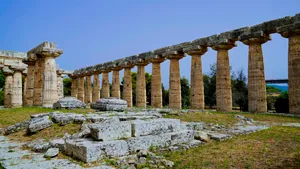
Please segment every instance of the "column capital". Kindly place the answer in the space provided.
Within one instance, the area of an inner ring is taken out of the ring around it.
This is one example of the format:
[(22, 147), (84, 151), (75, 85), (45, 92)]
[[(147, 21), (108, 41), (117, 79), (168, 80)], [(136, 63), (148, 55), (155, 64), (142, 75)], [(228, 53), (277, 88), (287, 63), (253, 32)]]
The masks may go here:
[(206, 46), (194, 45), (195, 46), (190, 46), (186, 48), (183, 49), (183, 52), (187, 53), (188, 55), (195, 56), (200, 56), (204, 54), (208, 51), (208, 48)]
[(10, 69), (6, 66), (1, 70), (3, 70), (3, 74), (6, 76), (11, 75), (13, 75), (14, 71)]
[(296, 22), (295, 22), (292, 24), (286, 25), (278, 28), (276, 29), (277, 33), (281, 34), (282, 37), (287, 38), (288, 38), (295, 35), (300, 35), (300, 21)]
[(225, 49), (223, 50), (228, 50), (232, 49), (232, 48), (237, 46), (237, 45), (236, 41), (235, 41), (228, 39), (222, 39), (218, 41), (212, 45), (212, 49), (215, 50), (220, 50)]
[(23, 59), (22, 61), (23, 63), (29, 65), (27, 66), (31, 66), (35, 65), (36, 59), (35, 57), (35, 60), (31, 59), (28, 58), (30, 57)]
[(135, 65), (140, 66), (147, 66), (149, 63), (149, 61), (144, 59), (138, 59)]
[(179, 60), (183, 58), (184, 57), (184, 53), (183, 52), (175, 51), (168, 51), (166, 52), (161, 56), (165, 57), (170, 60), (173, 59)]
[(130, 68), (130, 69), (134, 67), (136, 65), (130, 62), (126, 62), (120, 66), (123, 68)]
[(119, 71), (123, 69), (121, 66), (114, 66), (116, 67), (112, 67), (111, 70), (114, 71)]
[(239, 41), (243, 42), (243, 44), (247, 45), (255, 43), (255, 44), (257, 43), (258, 44), (262, 44), (270, 40), (271, 40), (271, 36), (270, 35), (263, 32), (263, 31), (260, 31), (256, 32), (251, 32), (243, 34), (240, 36), (239, 37)]
[(32, 49), (29, 52), (28, 50), (28, 55), (34, 54), (35, 55), (38, 57), (54, 57), (54, 58), (59, 56), (64, 53), (62, 49), (58, 49), (56, 48), (56, 44), (53, 42), (44, 42), (42, 43), (36, 47)]
[(156, 55), (148, 60), (152, 63), (161, 63), (165, 61), (166, 59), (163, 57), (159, 55)]
[(16, 72), (18, 71), (21, 72), (23, 71), (27, 68), (27, 64), (26, 66), (24, 65), (10, 65), (9, 68)]

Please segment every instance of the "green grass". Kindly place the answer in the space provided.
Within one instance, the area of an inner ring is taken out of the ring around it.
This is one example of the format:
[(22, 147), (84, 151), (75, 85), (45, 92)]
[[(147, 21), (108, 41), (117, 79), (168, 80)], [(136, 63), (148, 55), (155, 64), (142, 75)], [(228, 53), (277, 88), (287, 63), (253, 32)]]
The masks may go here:
[(247, 168), (299, 168), (300, 164), (300, 128), (278, 127), (272, 127), (271, 129), (265, 130), (247, 135), (241, 136), (222, 142), (209, 142), (208, 144), (195, 148), (190, 149), (186, 151), (168, 152), (162, 153), (166, 158), (175, 162), (176, 166), (175, 168)]
[(175, 118), (188, 122), (197, 122), (199, 121), (207, 123), (215, 123), (229, 125), (229, 126), (234, 124), (239, 121), (233, 116), (237, 114), (244, 116), (248, 118), (252, 118), (256, 121), (261, 121), (271, 123), (271, 122), (280, 123), (293, 122), (300, 123), (300, 118), (298, 117), (289, 117), (277, 115), (265, 114), (257, 114), (234, 112), (225, 113), (219, 112), (215, 112), (209, 111), (211, 112), (193, 113), (186, 113), (179, 115), (181, 116), (175, 115), (167, 115), (164, 117), (169, 118)]

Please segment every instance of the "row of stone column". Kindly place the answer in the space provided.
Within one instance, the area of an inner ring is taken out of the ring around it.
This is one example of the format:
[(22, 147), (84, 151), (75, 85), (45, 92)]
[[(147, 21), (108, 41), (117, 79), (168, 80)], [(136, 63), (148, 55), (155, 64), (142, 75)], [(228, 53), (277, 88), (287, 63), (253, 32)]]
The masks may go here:
[[(260, 32), (249, 36), (241, 36), (239, 40), (248, 46), (248, 90), (249, 112), (267, 112), (267, 100), (264, 67), (262, 44), (271, 39), (269, 34)], [(180, 67), (179, 60), (185, 56), (183, 52), (168, 53), (162, 57), (156, 57), (151, 59), (152, 67), (151, 105), (154, 108), (162, 108), (162, 102), (161, 75), (160, 65), (166, 58), (170, 60), (169, 99), (169, 107), (181, 109), (181, 95), (180, 72)], [(229, 50), (236, 46), (236, 42), (231, 40), (227, 40), (211, 47), (217, 52), (216, 92), (217, 111), (232, 111), (232, 96), (229, 57)], [(112, 97), (120, 98), (120, 93), (119, 70), (124, 69), (123, 99), (128, 102), (128, 107), (132, 107), (132, 84), (131, 69), (137, 65), (136, 107), (146, 107), (146, 99), (145, 66), (149, 63), (143, 62), (138, 62), (134, 64), (129, 64), (120, 68), (113, 70)], [(295, 113), (300, 112), (300, 53), (300, 32), (295, 31), (291, 33), (282, 33), (282, 36), (289, 38), (289, 60), (288, 64), (289, 70), (289, 92), (290, 112)], [(196, 49), (184, 51), (191, 56), (191, 109), (204, 109), (204, 93), (201, 57), (207, 51), (207, 47), (199, 46)], [(78, 93), (75, 85), (72, 86), (72, 95), (77, 96), (80, 100), (84, 100), (84, 77), (80, 77), (78, 85)], [(108, 71), (103, 73), (103, 83), (101, 97), (109, 97)], [(99, 97), (100, 84), (98, 73), (94, 77), (94, 83), (93, 98), (88, 100), (96, 101)], [(90, 97), (91, 88), (88, 87), (86, 97)], [(87, 85), (91, 86), (90, 80), (87, 80)], [(76, 81), (76, 77), (74, 77), (73, 82)], [(90, 79), (89, 75), (86, 79)]]

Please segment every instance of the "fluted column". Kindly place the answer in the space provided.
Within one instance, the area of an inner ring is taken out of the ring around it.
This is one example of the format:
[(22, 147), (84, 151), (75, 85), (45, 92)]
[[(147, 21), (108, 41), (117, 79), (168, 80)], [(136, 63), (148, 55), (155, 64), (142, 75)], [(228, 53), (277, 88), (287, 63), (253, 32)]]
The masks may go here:
[(25, 69), (25, 67), (19, 66), (20, 65), (16, 66), (14, 65), (10, 67), (14, 72), (13, 76), (12, 91), (11, 104), (13, 108), (15, 108), (22, 107), (23, 103), (23, 101), (22, 96), (23, 98), (22, 89), (22, 71), (26, 70)]
[(57, 87), (57, 73), (56, 75), (57, 69), (55, 68), (57, 68), (55, 59), (57, 56), (50, 53), (46, 55), (44, 55), (45, 57), (44, 78), (43, 97), (43, 102), (42, 106), (51, 108), (56, 101), (58, 100)]
[(170, 54), (166, 57), (170, 60), (170, 65), (169, 74), (170, 72), (169, 81), (169, 108), (172, 108), (181, 109), (181, 91), (180, 72), (180, 67), (179, 60), (185, 56), (182, 54), (176, 53), (178, 54)]
[(78, 79), (78, 92), (77, 99), (83, 102), (84, 102), (84, 96), (85, 98), (84, 93), (85, 95), (84, 90), (84, 76), (80, 77)]
[(35, 70), (35, 62), (33, 61), (26, 61), (24, 62), (23, 60), (24, 63), (28, 65), (27, 72), (27, 81), (26, 90), (24, 99), (27, 100), (24, 103), (25, 106), (33, 106), (34, 87), (34, 84), (35, 80), (34, 82)]
[(13, 76), (14, 72), (7, 67), (4, 67), (3, 70), (3, 72), (5, 76), (5, 85), (4, 102), (4, 107), (7, 108), (11, 108), (12, 106), (11, 99), (12, 101), (12, 94)]
[(91, 77), (89, 74), (87, 77), (86, 75), (86, 79), (85, 94), (85, 103), (87, 104), (91, 103), (92, 99), (92, 88)]
[(146, 108), (146, 87), (145, 70), (145, 66), (149, 64), (148, 63), (142, 62), (136, 64), (137, 66), (137, 71), (136, 88), (136, 106), (142, 108)]
[(74, 76), (70, 75), (69, 75), (72, 80), (71, 89), (71, 96), (77, 98), (78, 92), (78, 78)]
[(59, 99), (63, 98), (64, 93), (63, 92), (63, 79), (62, 75), (63, 76), (62, 74), (62, 70), (57, 70), (57, 96), (58, 98), (56, 99)]
[(203, 82), (202, 67), (201, 56), (205, 53), (207, 52), (207, 47), (197, 46), (192, 49), (190, 49), (187, 53), (192, 56), (191, 63), (191, 90), (190, 94), (191, 106), (192, 109), (203, 109), (205, 108), (204, 97), (204, 89)]
[(217, 111), (223, 111), (225, 112), (232, 111), (232, 96), (231, 83), (230, 68), (228, 50), (229, 50), (235, 46), (235, 43), (230, 41), (227, 43), (221, 44), (213, 46), (213, 49), (217, 51), (217, 62), (216, 83), (216, 93)]
[(106, 98), (110, 97), (109, 88), (110, 87), (109, 84), (109, 72), (103, 72), (102, 77), (102, 87), (101, 94), (101, 98)]
[(128, 66), (130, 67), (125, 67), (124, 70), (124, 76), (123, 93), (123, 100), (126, 100), (128, 105), (128, 107), (132, 107), (132, 81), (131, 68), (133, 68), (133, 66)]
[(289, 90), (288, 88), (289, 98), (289, 112), (295, 114), (300, 114), (300, 62), (300, 27), (298, 23), (298, 25), (294, 24), (295, 25), (289, 25), (285, 27), (280, 28), (277, 30), (283, 37), (288, 38), (288, 84)]
[(115, 68), (113, 69), (112, 82), (112, 97), (119, 98), (120, 98), (120, 76), (119, 76), (121, 68)]
[(45, 62), (43, 57), (37, 57), (35, 65), (34, 82), (33, 99), (33, 105), (36, 106), (40, 106), (42, 105), (43, 93), (43, 88), (44, 76), (44, 72)]
[(242, 36), (240, 38), (244, 44), (249, 46), (248, 55), (248, 108), (249, 112), (260, 113), (267, 112), (267, 101), (266, 86), (265, 79), (264, 66), (264, 62), (262, 48), (262, 44), (270, 40), (270, 36), (261, 32), (257, 32), (259, 33)]
[(27, 105), (26, 95), (27, 85), (28, 80), (27, 79), (27, 74), (24, 78), (24, 79), (23, 94), (22, 92), (23, 96), (22, 97), (23, 103), (23, 105)]
[(99, 74), (94, 74), (93, 76), (94, 78), (93, 83), (92, 102), (95, 102), (100, 99), (100, 83)]
[(154, 108), (161, 108), (163, 107), (162, 98), (162, 87), (161, 70), (161, 63), (166, 59), (157, 57), (158, 58), (155, 58), (151, 59), (152, 67), (152, 71), (151, 88), (151, 106)]

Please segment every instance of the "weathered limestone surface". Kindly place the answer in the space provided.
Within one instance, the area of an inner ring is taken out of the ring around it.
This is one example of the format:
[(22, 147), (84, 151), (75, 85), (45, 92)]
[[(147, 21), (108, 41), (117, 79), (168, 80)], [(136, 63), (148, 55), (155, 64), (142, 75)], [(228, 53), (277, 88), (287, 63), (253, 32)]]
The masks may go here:
[(29, 133), (33, 133), (41, 130), (52, 126), (53, 124), (54, 123), (50, 120), (49, 116), (42, 116), (44, 117), (33, 118), (29, 123), (29, 127), (28, 125), (27, 132)]
[(212, 48), (217, 51), (217, 65), (216, 86), (216, 94), (217, 110), (219, 111), (223, 111), (227, 112), (232, 110), (232, 96), (231, 85), (230, 68), (229, 61), (228, 50), (234, 47), (236, 43), (232, 42), (227, 42), (224, 44), (217, 45)]
[(169, 81), (169, 108), (172, 108), (181, 109), (181, 92), (180, 73), (180, 69), (179, 58), (180, 60), (183, 56), (183, 54), (181, 55), (169, 55), (168, 59), (170, 60), (170, 67), (169, 74), (170, 72)]
[(152, 71), (151, 88), (151, 106), (154, 108), (162, 108), (162, 86), (161, 71), (160, 64), (166, 59), (162, 58), (153, 58), (151, 59), (152, 65)]
[(110, 97), (109, 88), (109, 72), (103, 72), (102, 77), (102, 87), (101, 94), (101, 98), (106, 98)]
[(3, 70), (4, 75), (6, 76), (5, 81), (5, 85), (4, 102), (4, 106), (5, 108), (9, 108), (12, 107), (11, 98), (12, 100), (12, 93), (13, 87), (12, 89), (13, 83), (13, 71), (8, 68), (9, 67), (4, 67)]
[(78, 94), (77, 99), (83, 102), (84, 102), (84, 77), (79, 77), (78, 82)]
[(77, 98), (78, 92), (78, 78), (77, 78), (73, 76), (71, 76), (72, 80), (71, 91), (71, 96)]
[(131, 137), (131, 123), (126, 121), (122, 121), (124, 122), (117, 122), (107, 123), (105, 122), (97, 123), (90, 125), (91, 133), (92, 137), (96, 140), (107, 141), (121, 139), (127, 138)]
[(172, 132), (179, 131), (180, 129), (180, 120), (176, 119), (156, 119), (147, 121), (141, 120), (136, 120), (132, 122), (132, 135), (136, 137), (140, 136), (153, 135), (157, 135), (159, 134)]
[(96, 109), (100, 111), (124, 111), (127, 107), (127, 102), (125, 100), (114, 98), (103, 98), (99, 100), (96, 103), (92, 103), (91, 106), (91, 108)]
[(23, 93), (22, 99), (23, 105), (26, 105), (27, 104), (27, 100), (25, 99), (26, 97), (27, 81), (27, 73), (25, 76), (23, 73), (24, 78), (23, 87), (22, 95)]
[(136, 87), (136, 106), (142, 108), (146, 108), (146, 88), (145, 71), (145, 65), (147, 64), (138, 64), (137, 72)]
[(49, 55), (45, 55), (45, 61), (44, 74), (44, 78), (43, 97), (43, 102), (42, 106), (52, 108), (54, 103), (56, 102), (58, 97), (57, 90), (57, 80), (56, 69), (56, 65), (55, 56)]
[(31, 106), (33, 105), (34, 89), (34, 79), (35, 71), (34, 62), (26, 62), (27, 66), (28, 64), (27, 79), (27, 87), (25, 95), (26, 95), (25, 100), (26, 98), (26, 106)]
[(123, 93), (123, 99), (127, 101), (127, 103), (128, 107), (132, 107), (132, 83), (131, 68), (128, 68), (128, 67), (124, 69), (124, 78)]
[(205, 104), (204, 103), (204, 91), (203, 82), (202, 67), (201, 56), (208, 50), (206, 49), (208, 48), (204, 47), (197, 46), (196, 48), (191, 50), (192, 51), (188, 51), (188, 54), (192, 56), (191, 65), (191, 91), (190, 95), (191, 103), (191, 108), (194, 109), (204, 109)]
[[(262, 48), (262, 44), (266, 42), (270, 39), (269, 35), (266, 35), (262, 33), (251, 37), (251, 38), (243, 40), (243, 43), (249, 46), (248, 57), (248, 93), (249, 111), (251, 112), (260, 113), (267, 112), (267, 102), (266, 85), (265, 81), (264, 64)], [(240, 37), (240, 39), (242, 38), (244, 37)]]
[(120, 71), (119, 69), (115, 69), (114, 71), (113, 69), (112, 82), (112, 97), (116, 98), (120, 98), (120, 77), (119, 73)]
[(35, 66), (34, 83), (34, 92), (33, 105), (36, 106), (41, 106), (42, 104), (43, 93), (44, 73), (43, 74), (44, 70), (45, 63), (44, 58), (38, 57), (36, 60)]
[(79, 100), (74, 97), (65, 97), (60, 99), (55, 103), (53, 104), (53, 108), (56, 109), (66, 108), (67, 109), (81, 108), (85, 108), (86, 106), (86, 104)]
[(99, 74), (94, 74), (93, 77), (94, 77), (93, 86), (92, 98), (92, 102), (95, 102), (100, 99), (100, 83)]
[(11, 68), (14, 72), (13, 76), (12, 93), (11, 103), (12, 107), (22, 107), (23, 103), (22, 94), (22, 71), (25, 70), (25, 67), (22, 67), (18, 65), (16, 65), (11, 66)]
[(88, 104), (92, 101), (92, 89), (91, 76), (86, 76), (86, 80), (85, 93), (85, 103)]

